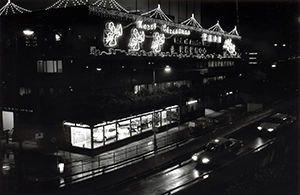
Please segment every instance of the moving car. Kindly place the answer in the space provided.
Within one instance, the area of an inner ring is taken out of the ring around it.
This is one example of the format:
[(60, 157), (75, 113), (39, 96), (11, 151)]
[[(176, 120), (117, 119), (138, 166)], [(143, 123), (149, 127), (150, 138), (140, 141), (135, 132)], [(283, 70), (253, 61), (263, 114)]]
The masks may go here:
[(272, 133), (281, 128), (289, 124), (293, 123), (296, 119), (297, 118), (283, 113), (276, 113), (268, 118), (262, 123), (258, 126), (257, 125), (257, 129), (261, 132), (265, 132)]
[(243, 145), (243, 142), (232, 138), (219, 137), (215, 139), (206, 144), (206, 145), (203, 150), (197, 153), (196, 153), (192, 156), (192, 160), (197, 163), (197, 166), (201, 166), (203, 168), (210, 168), (214, 166), (220, 165), (233, 156), (235, 156)]

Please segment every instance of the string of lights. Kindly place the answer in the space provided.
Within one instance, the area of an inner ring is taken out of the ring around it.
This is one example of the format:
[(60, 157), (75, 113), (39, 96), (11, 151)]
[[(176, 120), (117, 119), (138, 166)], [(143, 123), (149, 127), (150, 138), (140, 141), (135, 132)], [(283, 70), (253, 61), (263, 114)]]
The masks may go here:
[(46, 10), (58, 8), (65, 8), (69, 6), (73, 6), (84, 5), (88, 2), (86, 2), (82, 0), (58, 0), (57, 2), (50, 6), (46, 8)]
[(181, 23), (181, 24), (189, 26), (192, 26), (198, 28), (202, 28), (202, 27), (198, 21), (194, 18), (194, 14), (192, 14), (192, 16), (186, 20), (182, 22)]
[(219, 23), (219, 21), (217, 21), (217, 23), (213, 26), (208, 29), (208, 30), (216, 32), (224, 33), (225, 32), (221, 27)]
[(161, 10), (160, 5), (159, 3), (157, 8), (142, 14), (140, 15), (144, 16), (148, 16), (147, 15), (151, 18), (156, 18), (167, 21), (172, 22), (172, 21), (169, 17), (168, 19), (167, 15)]
[(228, 33), (228, 34), (232, 35), (239, 36), (239, 34), (237, 30), (237, 29), (236, 25), (233, 30)]
[(123, 11), (127, 13), (129, 13), (129, 11), (127, 10), (114, 0), (97, 0), (97, 1), (92, 4), (92, 5), (97, 6), (103, 7), (111, 9), (115, 9), (119, 11)]
[(10, 12), (14, 14), (19, 13), (27, 12), (31, 12), (30, 10), (23, 8), (11, 2), (11, 0), (7, 0), (9, 1), (0, 9), (0, 15), (5, 14), (3, 15), (8, 15)]

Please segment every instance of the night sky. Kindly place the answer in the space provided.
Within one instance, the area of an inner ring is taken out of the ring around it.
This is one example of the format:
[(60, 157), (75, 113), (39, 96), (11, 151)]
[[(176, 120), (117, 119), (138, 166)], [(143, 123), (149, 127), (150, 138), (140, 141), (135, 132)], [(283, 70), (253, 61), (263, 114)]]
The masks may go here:
[[(230, 31), (236, 26), (238, 27), (238, 31), (242, 37), (242, 50), (248, 51), (255, 50), (261, 53), (266, 57), (272, 57), (275, 42), (280, 45), (286, 44), (291, 51), (291, 56), (299, 54), (299, 27), (300, 23), (299, 8), (299, 2), (296, 0), (289, 1), (285, 0), (258, 1), (242, 0), (201, 0), (201, 6), (201, 7), (195, 9), (201, 9), (201, 21), (199, 21), (203, 27), (207, 29), (219, 21), (222, 28), (226, 31)], [(12, 0), (10, 1), (26, 9), (35, 10), (43, 9), (54, 4), (57, 0)], [(135, 0), (117, 0), (123, 7), (134, 9)], [(165, 1), (169, 2), (169, 0), (150, 0), (151, 8), (156, 5)], [(7, 0), (1, 0), (1, 7), (7, 3)], [(145, 10), (146, 8), (142, 9), (140, 3), (138, 9)], [(192, 2), (200, 0), (186, 0)], [(123, 3), (127, 1), (127, 6)], [(168, 11), (163, 9), (166, 13)], [(89, 3), (96, 1), (94, 0)]]

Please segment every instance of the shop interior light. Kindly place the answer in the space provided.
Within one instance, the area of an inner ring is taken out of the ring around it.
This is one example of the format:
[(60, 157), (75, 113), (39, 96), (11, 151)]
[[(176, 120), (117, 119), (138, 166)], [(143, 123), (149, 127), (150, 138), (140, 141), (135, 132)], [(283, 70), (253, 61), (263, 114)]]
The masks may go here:
[(197, 100), (193, 100), (188, 102), (185, 104), (189, 105), (197, 103)]

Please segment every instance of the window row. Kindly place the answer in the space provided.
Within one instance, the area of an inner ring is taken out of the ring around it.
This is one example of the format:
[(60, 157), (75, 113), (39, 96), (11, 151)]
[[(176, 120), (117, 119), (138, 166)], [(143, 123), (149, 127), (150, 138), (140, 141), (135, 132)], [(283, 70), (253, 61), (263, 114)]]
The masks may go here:
[(212, 83), (210, 82), (220, 81), (226, 79), (226, 76), (215, 76), (217, 77), (204, 78), (203, 80), (203, 84), (206, 85)]
[(41, 60), (37, 61), (37, 72), (40, 73), (62, 73), (63, 71), (63, 69), (62, 60)]
[(208, 66), (209, 68), (214, 67), (227, 67), (234, 66), (234, 61), (208, 61)]
[[(158, 90), (165, 90), (171, 87), (178, 87), (185, 86), (190, 87), (191, 85), (191, 81), (189, 80), (183, 80), (181, 81), (174, 81), (170, 82), (156, 83), (155, 85), (155, 89)], [(143, 84), (141, 85), (135, 85), (134, 88), (134, 94), (137, 94), (145, 90), (151, 92), (149, 93), (153, 92), (154, 88), (153, 84)]]
[(169, 107), (163, 110), (156, 110), (155, 113), (151, 112), (145, 113), (128, 118), (120, 119), (112, 121), (108, 121), (95, 125), (92, 129), (80, 124), (75, 124), (67, 122), (64, 123), (66, 129), (69, 129), (70, 140), (72, 145), (77, 147), (92, 148), (93, 143), (93, 148), (97, 148), (126, 138), (134, 136), (147, 131), (151, 131), (155, 128), (161, 127), (167, 125), (171, 123), (179, 120), (179, 109), (177, 105), (175, 106)]

